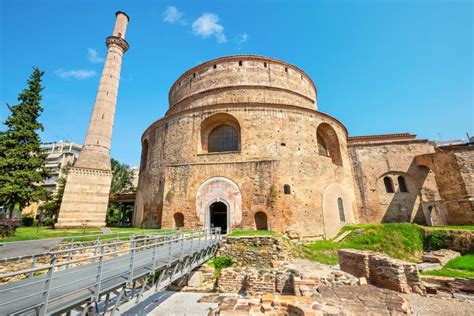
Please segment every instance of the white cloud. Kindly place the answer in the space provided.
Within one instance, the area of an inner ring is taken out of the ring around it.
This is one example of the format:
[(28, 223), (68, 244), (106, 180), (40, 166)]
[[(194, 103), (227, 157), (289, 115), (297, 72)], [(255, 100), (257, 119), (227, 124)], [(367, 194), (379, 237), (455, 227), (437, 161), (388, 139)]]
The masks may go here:
[(179, 22), (183, 23), (185, 22), (181, 19), (183, 15), (183, 13), (179, 11), (176, 7), (172, 6), (168, 6), (165, 11), (163, 15), (163, 21), (169, 23), (173, 24), (177, 22)]
[(211, 36), (215, 37), (219, 43), (223, 43), (227, 41), (226, 37), (224, 33), (224, 27), (218, 23), (220, 18), (216, 15), (211, 13), (205, 13), (194, 21), (192, 25), (193, 33), (204, 38)]
[(240, 50), (242, 46), (242, 44), (246, 43), (248, 40), (248, 34), (244, 33), (245, 34), (240, 34), (236, 36), (236, 40), (239, 51)]
[(58, 69), (55, 73), (58, 77), (65, 79), (72, 78), (81, 80), (96, 76), (98, 74), (93, 70), (70, 70), (66, 71), (62, 69)]
[(96, 49), (90, 48), (88, 48), (88, 52), (87, 56), (89, 61), (92, 63), (100, 63), (104, 62), (104, 58), (99, 56), (99, 55)]

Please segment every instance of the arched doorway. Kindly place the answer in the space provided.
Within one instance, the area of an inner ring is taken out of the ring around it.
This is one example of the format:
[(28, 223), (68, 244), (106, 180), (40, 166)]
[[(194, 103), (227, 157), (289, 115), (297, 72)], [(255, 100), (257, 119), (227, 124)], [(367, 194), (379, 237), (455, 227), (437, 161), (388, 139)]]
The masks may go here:
[(264, 212), (260, 211), (255, 214), (255, 221), (256, 229), (259, 230), (268, 230), (268, 225), (267, 216)]
[(228, 209), (226, 204), (220, 201), (216, 201), (209, 206), (209, 218), (210, 228), (215, 228), (219, 227), (221, 228), (221, 232), (222, 234), (226, 234), (228, 229)]

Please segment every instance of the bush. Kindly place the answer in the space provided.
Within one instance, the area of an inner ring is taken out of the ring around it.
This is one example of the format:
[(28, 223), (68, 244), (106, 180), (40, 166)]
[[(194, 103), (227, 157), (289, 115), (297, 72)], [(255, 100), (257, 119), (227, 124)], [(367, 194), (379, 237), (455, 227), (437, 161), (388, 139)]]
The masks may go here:
[(433, 232), (429, 234), (426, 236), (424, 241), (425, 245), (425, 249), (438, 250), (443, 248), (445, 244), (445, 241), (447, 237), (447, 233), (444, 231), (433, 231)]
[(218, 256), (220, 257), (216, 257), (212, 262), (212, 263), (217, 270), (220, 270), (224, 268), (229, 267), (233, 264), (233, 262), (232, 258), (225, 256)]
[(50, 217), (48, 217), (44, 219), (43, 218), (42, 225), (43, 226), (53, 227), (55, 223), (55, 222), (54, 218)]
[(21, 217), (21, 223), (23, 226), (27, 226), (28, 227), (33, 226), (34, 222), (34, 217), (27, 215)]
[(0, 218), (0, 236), (1, 238), (13, 236), (15, 234), (16, 228), (21, 227), (20, 223), (16, 220), (8, 218)]

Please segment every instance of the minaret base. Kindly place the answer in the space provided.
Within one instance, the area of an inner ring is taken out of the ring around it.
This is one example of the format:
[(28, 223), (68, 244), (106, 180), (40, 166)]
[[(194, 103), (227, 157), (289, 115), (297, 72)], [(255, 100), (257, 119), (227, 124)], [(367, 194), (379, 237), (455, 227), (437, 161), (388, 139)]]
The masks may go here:
[(102, 227), (106, 226), (106, 214), (108, 205), (110, 188), (112, 177), (112, 172), (108, 170), (93, 169), (72, 167), (68, 172), (67, 181), (59, 214), (58, 221), (54, 226), (59, 228), (64, 227)]

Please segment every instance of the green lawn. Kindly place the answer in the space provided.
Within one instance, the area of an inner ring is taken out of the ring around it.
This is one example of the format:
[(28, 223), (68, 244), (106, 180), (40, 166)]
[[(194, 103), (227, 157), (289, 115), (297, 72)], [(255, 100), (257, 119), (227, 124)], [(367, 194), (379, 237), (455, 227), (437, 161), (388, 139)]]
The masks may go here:
[(474, 278), (474, 254), (468, 254), (461, 256), (449, 261), (441, 270), (426, 271), (422, 273), (426, 275), (444, 276), (448, 277), (469, 278)]
[(337, 249), (349, 248), (363, 250), (371, 250), (385, 253), (394, 258), (412, 261), (417, 261), (421, 256), (423, 252), (423, 232), (421, 228), (415, 225), (407, 224), (361, 224), (347, 226), (342, 229), (341, 233), (348, 230), (354, 231), (341, 242), (335, 243), (330, 240), (325, 240), (319, 241), (305, 245), (304, 249), (305, 257), (312, 260), (327, 264), (337, 264), (338, 260), (337, 255)]
[(227, 236), (233, 237), (252, 236), (277, 236), (275, 237), (281, 236), (281, 235), (273, 231), (265, 230), (234, 230)]
[[(27, 240), (50, 238), (61, 237), (76, 236), (98, 234), (102, 234), (102, 231), (98, 228), (67, 228), (55, 229), (48, 227), (19, 227), (16, 231), (14, 236), (4, 238), (0, 238), (0, 242), (7, 242)], [(156, 231), (158, 230), (143, 229), (139, 228), (127, 227), (122, 228), (114, 227), (110, 228), (113, 233), (126, 233), (124, 232), (143, 233), (149, 231)], [(104, 235), (104, 238), (107, 238), (107, 235)], [(164, 234), (168, 231), (163, 231)]]

